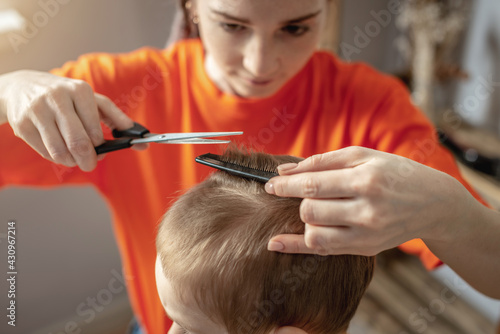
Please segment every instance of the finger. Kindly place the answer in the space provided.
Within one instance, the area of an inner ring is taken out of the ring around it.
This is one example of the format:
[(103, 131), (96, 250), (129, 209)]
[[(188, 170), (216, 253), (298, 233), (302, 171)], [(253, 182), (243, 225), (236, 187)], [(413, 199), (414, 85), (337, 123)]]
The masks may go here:
[(323, 227), (310, 226), (306, 224), (305, 234), (301, 235), (295, 234), (283, 234), (273, 237), (268, 243), (268, 250), (284, 253), (299, 254), (306, 254), (329, 255), (342, 254), (342, 250), (344, 247), (340, 244), (335, 247), (331, 240), (328, 241), (327, 234), (334, 234), (343, 233), (345, 229), (341, 228)]
[(70, 167), (76, 166), (76, 162), (73, 157), (71, 153), (70, 153), (57, 125), (56, 125), (55, 121), (45, 121), (43, 125), (38, 125), (39, 134), (48, 153), (52, 160), (56, 163), (64, 165)]
[(23, 134), (21, 137), (26, 143), (44, 158), (52, 162), (55, 162), (52, 157), (47, 150), (46, 146), (43, 141), (39, 131), (32, 123), (29, 125), (25, 125), (23, 130)]
[(360, 216), (363, 212), (364, 208), (361, 200), (355, 199), (310, 199), (306, 198), (301, 202), (299, 211), (301, 220), (307, 224), (319, 226), (353, 226), (360, 220)]
[(288, 234), (284, 234), (273, 237), (268, 243), (268, 247), (267, 247), (269, 251), (277, 251), (282, 253), (305, 254), (315, 254), (315, 251), (307, 247), (304, 240), (304, 235)]
[(286, 197), (313, 198), (341, 198), (352, 197), (356, 195), (355, 187), (352, 186), (356, 181), (356, 177), (357, 173), (351, 169), (342, 169), (338, 170), (333, 170), (313, 172), (308, 172), (291, 175), (274, 177), (266, 183), (265, 188), (268, 193)]
[(110, 99), (103, 95), (95, 93), (95, 100), (97, 104), (101, 119), (105, 125), (112, 129), (124, 130), (132, 127), (134, 124), (133, 120), (131, 119), (110, 100)]
[(310, 249), (316, 251), (316, 254), (323, 255), (327, 254), (330, 255), (351, 254), (355, 255), (372, 256), (387, 248), (380, 248), (380, 242), (377, 236), (367, 230), (355, 227), (343, 226), (334, 226), (328, 227), (305, 224), (304, 243)]
[[(133, 120), (131, 119), (113, 103), (110, 99), (103, 95), (96, 93), (95, 96), (98, 107), (100, 117), (103, 122), (107, 127), (111, 129), (115, 129), (124, 130), (132, 127), (134, 124)], [(133, 145), (131, 148), (135, 150), (140, 151), (147, 149), (150, 145), (146, 143)]]
[(375, 151), (373, 150), (361, 147), (349, 147), (322, 154), (314, 155), (300, 162), (295, 166), (292, 164), (285, 164), (278, 167), (278, 172), (282, 175), (290, 175), (305, 172), (318, 171), (322, 171), (336, 169), (351, 168), (359, 165), (367, 161), (372, 156)]
[(77, 81), (78, 87), (72, 95), (74, 103), (74, 108), (85, 130), (93, 145), (93, 146), (97, 146), (103, 143), (104, 139), (100, 122), (99, 112), (92, 88), (86, 83), (82, 81), (81, 82)]
[(69, 152), (81, 170), (86, 171), (90, 171), (94, 169), (97, 163), (97, 156), (93, 144), (83, 126), (83, 125), (74, 108), (73, 101), (69, 98), (59, 100), (57, 107), (62, 112), (56, 113), (56, 123), (59, 130)]

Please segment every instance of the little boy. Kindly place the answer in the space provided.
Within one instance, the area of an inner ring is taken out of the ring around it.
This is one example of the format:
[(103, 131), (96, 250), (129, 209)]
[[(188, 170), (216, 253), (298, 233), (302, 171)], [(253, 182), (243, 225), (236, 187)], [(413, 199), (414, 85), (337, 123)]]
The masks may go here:
[[(346, 255), (338, 256), (325, 256), (298, 254), (283, 254), (267, 250), (267, 242), (275, 235), (285, 233), (303, 234), (304, 226), (299, 217), (300, 198), (282, 198), (265, 193), (263, 184), (231, 175), (225, 172), (217, 171), (179, 198), (166, 213), (159, 228), (157, 239), (156, 279), (159, 295), (166, 312), (175, 323), (168, 334), (276, 334), (329, 334), (344, 333), (372, 277), (374, 265), (374, 257)], [(283, 163), (301, 161), (289, 156), (276, 156), (260, 153), (245, 153), (234, 149), (225, 154), (227, 160), (255, 168), (270, 170)]]

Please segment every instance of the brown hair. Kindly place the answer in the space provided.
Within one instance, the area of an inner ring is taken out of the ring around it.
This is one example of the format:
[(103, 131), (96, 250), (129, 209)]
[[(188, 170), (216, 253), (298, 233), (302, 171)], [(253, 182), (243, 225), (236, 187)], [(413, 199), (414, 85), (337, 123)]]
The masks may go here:
[(179, 4), (183, 14), (183, 18), (180, 29), (180, 34), (179, 39), (192, 38), (199, 38), (199, 33), (197, 25), (193, 23), (192, 14), (189, 9), (187, 4), (190, 3), (192, 7), (192, 0), (179, 0)]
[[(181, 292), (188, 292), (196, 301), (201, 311), (215, 322), (227, 328), (230, 333), (268, 333), (277, 327), (292, 326), (301, 328), (311, 333), (337, 333), (345, 331), (373, 275), (374, 258), (354, 255), (328, 256), (297, 254), (283, 254), (267, 250), (267, 243), (274, 235), (286, 233), (304, 234), (304, 225), (299, 216), (300, 198), (283, 198), (267, 194), (262, 184), (217, 171), (179, 198), (166, 213), (159, 228), (157, 240), (157, 249), (165, 275), (182, 298)], [(255, 168), (274, 169), (281, 163), (301, 161), (297, 158), (288, 156), (274, 156), (262, 153), (245, 153), (234, 149), (226, 153), (226, 159)]]

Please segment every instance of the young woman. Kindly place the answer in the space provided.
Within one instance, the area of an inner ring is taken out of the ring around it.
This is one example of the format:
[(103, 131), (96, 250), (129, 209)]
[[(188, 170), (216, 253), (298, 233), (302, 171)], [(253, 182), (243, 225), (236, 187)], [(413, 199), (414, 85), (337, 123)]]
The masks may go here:
[[(93, 184), (106, 199), (113, 213), (117, 241), (122, 255), (127, 286), (134, 311), (143, 329), (149, 333), (165, 333), (170, 326), (156, 292), (154, 277), (156, 225), (169, 203), (168, 197), (201, 181), (211, 170), (193, 163), (196, 155), (221, 150), (217, 146), (171, 145), (153, 145), (143, 152), (127, 150), (109, 154), (99, 162), (93, 147), (103, 143), (102, 121), (111, 128), (124, 129), (132, 126), (133, 119), (155, 132), (244, 131), (241, 142), (255, 149), (275, 154), (287, 154), (306, 157), (350, 146), (360, 146), (404, 156), (446, 173), (463, 182), (451, 155), (438, 144), (432, 125), (412, 104), (405, 88), (401, 83), (362, 64), (345, 64), (331, 54), (316, 50), (327, 12), (328, 0), (194, 0), (182, 3), (194, 32), (199, 31), (199, 38), (180, 41), (165, 51), (146, 48), (120, 55), (98, 54), (87, 55), (49, 73), (21, 71), (0, 76), (0, 123), (9, 123), (0, 128), (0, 149), (8, 158), (0, 165), (0, 186), (11, 185), (57, 186), (63, 184)], [(405, 250), (419, 255), (429, 269), (441, 263), (418, 239), (400, 246)], [(405, 173), (404, 167), (401, 174), (385, 180), (401, 191)], [(346, 183), (356, 184), (357, 179), (344, 179)], [(69, 167), (62, 170), (53, 163)], [(381, 193), (379, 202), (383, 203), (385, 194)], [(422, 179), (423, 184), (434, 181)]]

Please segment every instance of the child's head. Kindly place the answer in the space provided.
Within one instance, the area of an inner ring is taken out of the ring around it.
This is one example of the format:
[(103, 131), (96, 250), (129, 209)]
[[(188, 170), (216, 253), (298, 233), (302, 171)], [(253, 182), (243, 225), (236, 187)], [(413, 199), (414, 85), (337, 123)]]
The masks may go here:
[[(167, 212), (159, 228), (157, 243), (158, 258), (156, 264), (157, 285), (162, 302), (168, 314), (175, 322), (173, 333), (185, 333), (179, 326), (185, 326), (188, 333), (205, 334), (238, 333), (269, 334), (282, 327), (289, 326), (290, 333), (339, 333), (345, 331), (372, 276), (375, 258), (351, 255), (329, 256), (278, 253), (266, 250), (268, 241), (277, 234), (290, 233), (303, 234), (304, 225), (299, 216), (300, 199), (279, 197), (267, 194), (262, 184), (217, 171), (179, 198)], [(297, 162), (301, 159), (287, 156), (273, 156), (261, 153), (248, 154), (237, 151), (227, 152), (227, 159), (257, 168), (274, 169), (281, 163)]]

